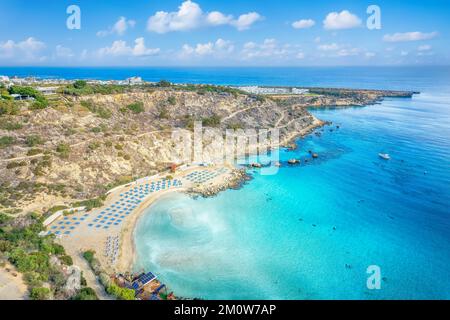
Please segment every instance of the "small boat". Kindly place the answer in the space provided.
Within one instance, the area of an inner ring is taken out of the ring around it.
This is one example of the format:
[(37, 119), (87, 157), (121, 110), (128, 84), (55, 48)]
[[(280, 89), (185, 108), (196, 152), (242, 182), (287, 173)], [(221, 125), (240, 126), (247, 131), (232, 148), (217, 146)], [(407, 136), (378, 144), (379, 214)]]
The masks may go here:
[(379, 157), (385, 160), (389, 160), (391, 159), (389, 154), (385, 153), (379, 153), (379, 155), (378, 153)]

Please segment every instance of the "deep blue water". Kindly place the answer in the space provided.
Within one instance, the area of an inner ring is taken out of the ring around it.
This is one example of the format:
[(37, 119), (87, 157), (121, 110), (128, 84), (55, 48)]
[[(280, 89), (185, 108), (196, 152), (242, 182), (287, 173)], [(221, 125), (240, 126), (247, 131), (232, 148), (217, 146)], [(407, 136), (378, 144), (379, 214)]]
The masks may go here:
[[(415, 90), (422, 92), (411, 99), (387, 99), (379, 105), (357, 108), (317, 110), (313, 112), (318, 118), (331, 121), (341, 129), (331, 131), (327, 127), (320, 138), (314, 135), (298, 140), (298, 151), (281, 151), (281, 160), (297, 157), (308, 157), (308, 149), (320, 153), (319, 159), (306, 165), (281, 168), (276, 175), (264, 176), (252, 171), (253, 179), (240, 190), (228, 190), (213, 198), (195, 200), (181, 194), (170, 195), (152, 205), (138, 223), (135, 235), (138, 256), (136, 269), (144, 268), (153, 272), (180, 296), (219, 299), (381, 299), (450, 298), (450, 67), (406, 68), (224, 68), (64, 69), (41, 68), (11, 69), (0, 68), (0, 74), (46, 76), (73, 78), (121, 79), (136, 75), (154, 81), (165, 79), (176, 82), (231, 84), (293, 85)], [(383, 279), (380, 290), (369, 290), (366, 286), (368, 265), (379, 265)], [(390, 153), (392, 161), (384, 161), (377, 156), (381, 152)]]

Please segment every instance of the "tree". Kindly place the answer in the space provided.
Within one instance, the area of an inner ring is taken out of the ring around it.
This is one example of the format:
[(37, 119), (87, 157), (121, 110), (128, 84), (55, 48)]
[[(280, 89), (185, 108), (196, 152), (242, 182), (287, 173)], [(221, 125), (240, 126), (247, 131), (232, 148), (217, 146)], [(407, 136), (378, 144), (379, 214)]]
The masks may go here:
[(74, 82), (73, 87), (77, 89), (82, 89), (86, 87), (87, 86), (87, 82), (83, 80), (78, 80)]
[(94, 256), (95, 252), (91, 250), (87, 250), (89, 251), (85, 251), (83, 254), (84, 259), (90, 264), (91, 264), (94, 258)]
[(170, 87), (171, 85), (172, 84), (168, 81), (164, 80), (160, 80), (157, 84), (157, 86), (162, 87)]
[(63, 264), (64, 264), (68, 266), (72, 266), (73, 264), (73, 259), (68, 255), (64, 255), (59, 258)]

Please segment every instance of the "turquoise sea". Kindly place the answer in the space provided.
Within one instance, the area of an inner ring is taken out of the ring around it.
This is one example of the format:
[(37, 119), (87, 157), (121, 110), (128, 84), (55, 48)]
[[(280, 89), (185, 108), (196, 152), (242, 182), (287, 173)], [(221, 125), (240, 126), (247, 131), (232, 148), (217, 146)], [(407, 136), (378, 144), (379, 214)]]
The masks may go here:
[[(81, 69), (76, 72), (65, 69), (21, 70), (22, 74), (45, 75), (77, 74), (100, 78), (140, 75), (149, 80), (165, 79), (177, 82), (198, 82), (224, 84), (294, 85), (413, 90), (422, 92), (411, 99), (390, 98), (377, 105), (356, 108), (316, 110), (312, 112), (319, 118), (341, 126), (331, 132), (328, 126), (320, 137), (312, 135), (297, 141), (299, 148), (295, 151), (281, 150), (282, 161), (297, 157), (308, 157), (308, 150), (319, 152), (320, 159), (297, 167), (282, 166), (277, 174), (265, 176), (249, 170), (254, 178), (239, 190), (228, 190), (213, 198), (191, 198), (182, 194), (168, 195), (148, 208), (136, 227), (137, 261), (135, 268), (152, 271), (179, 296), (209, 299), (450, 299), (450, 67), (403, 68), (233, 68), (177, 69), (151, 68), (139, 70), (111, 69)], [(366, 268), (377, 264), (381, 269), (382, 281), (380, 290), (368, 290)], [(390, 153), (392, 160), (386, 161), (377, 157), (380, 152)], [(12, 68), (0, 68), (0, 74), (16, 74)]]

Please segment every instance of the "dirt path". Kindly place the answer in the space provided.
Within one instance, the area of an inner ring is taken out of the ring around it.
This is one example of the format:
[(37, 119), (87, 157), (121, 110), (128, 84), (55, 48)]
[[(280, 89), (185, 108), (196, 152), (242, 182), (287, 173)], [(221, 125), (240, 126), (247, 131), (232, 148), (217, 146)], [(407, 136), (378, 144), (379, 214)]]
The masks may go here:
[(96, 293), (100, 300), (113, 300), (111, 296), (106, 293), (104, 287), (102, 286), (85, 259), (83, 258), (81, 253), (72, 255), (75, 264), (80, 268), (87, 283), (87, 286), (92, 288)]
[(285, 116), (285, 112), (283, 109), (282, 114), (277, 122), (276, 121), (275, 127), (278, 127), (282, 120), (283, 120)]
[(222, 119), (222, 121), (224, 121), (228, 120), (232, 118), (238, 114), (258, 107), (260, 106), (253, 106), (251, 107), (250, 107), (238, 110), (234, 112)]

